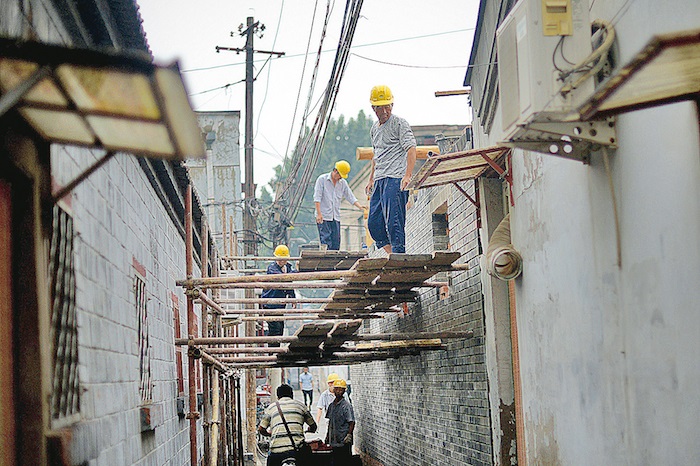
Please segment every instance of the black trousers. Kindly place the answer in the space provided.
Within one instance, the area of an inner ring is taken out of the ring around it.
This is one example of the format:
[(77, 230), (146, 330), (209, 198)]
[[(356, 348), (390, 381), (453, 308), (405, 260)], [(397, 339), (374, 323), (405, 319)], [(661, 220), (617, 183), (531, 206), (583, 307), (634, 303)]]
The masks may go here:
[(352, 444), (347, 444), (342, 447), (332, 447), (332, 466), (351, 466), (352, 456)]
[(292, 457), (296, 457), (296, 451), (290, 450), (285, 452), (279, 453), (269, 453), (267, 460), (267, 466), (280, 466), (283, 460)]

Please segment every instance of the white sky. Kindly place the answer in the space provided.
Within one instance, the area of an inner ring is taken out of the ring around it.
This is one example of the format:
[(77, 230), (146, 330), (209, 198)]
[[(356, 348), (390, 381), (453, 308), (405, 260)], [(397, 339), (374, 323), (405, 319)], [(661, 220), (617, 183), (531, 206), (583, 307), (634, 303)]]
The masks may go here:
[[(250, 15), (267, 27), (263, 37), (254, 39), (254, 49), (285, 52), (285, 57), (272, 59), (262, 70), (254, 84), (254, 178), (259, 187), (267, 183), (273, 175), (273, 167), (280, 164), (288, 146), (291, 152), (298, 135), (301, 117), (307, 98), (327, 2), (322, 0), (138, 0), (148, 41), (157, 62), (163, 65), (178, 59), (194, 110), (202, 111), (241, 110), (241, 159), (243, 163), (245, 86), (242, 82), (223, 89), (206, 92), (245, 79), (245, 54), (226, 51), (215, 53), (215, 46), (244, 48), (245, 38), (238, 35), (238, 27)], [(413, 125), (442, 124), (468, 124), (471, 120), (467, 96), (435, 97), (434, 91), (462, 89), (478, 12), (479, 0), (365, 0), (353, 41), (349, 63), (340, 86), (333, 117), (345, 115), (346, 121), (363, 109), (368, 116), (375, 118), (369, 103), (369, 91), (375, 84), (387, 84), (395, 95), (394, 113), (405, 118)], [(333, 0), (332, 11), (312, 104), (317, 102), (327, 82), (338, 42), (345, 2)], [(255, 54), (255, 74), (259, 72), (268, 54)], [(309, 54), (303, 79), (304, 57), (310, 37)], [(356, 154), (342, 154), (352, 163)]]

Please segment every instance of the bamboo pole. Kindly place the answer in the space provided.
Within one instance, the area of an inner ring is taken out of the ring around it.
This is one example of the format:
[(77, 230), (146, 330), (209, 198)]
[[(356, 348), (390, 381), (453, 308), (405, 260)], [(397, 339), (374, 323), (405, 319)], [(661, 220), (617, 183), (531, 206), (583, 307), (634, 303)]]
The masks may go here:
[(229, 251), (227, 251), (227, 241), (226, 212), (226, 208), (225, 203), (221, 205), (222, 210), (221, 214), (222, 228), (222, 247), (225, 255), (229, 254)]
[(264, 353), (284, 353), (288, 352), (288, 348), (284, 347), (219, 347), (215, 348), (207, 348), (205, 352), (212, 354), (238, 354), (245, 353), (243, 354)]
[[(246, 261), (275, 261), (279, 259), (278, 257), (270, 256), (247, 256), (236, 255), (232, 256), (225, 256), (221, 258), (225, 260)], [(289, 261), (296, 261), (301, 260), (301, 257), (290, 257), (286, 259)]]
[(341, 271), (298, 272), (294, 273), (272, 274), (256, 276), (221, 277), (211, 278), (193, 278), (189, 280), (180, 280), (176, 281), (176, 286), (198, 286), (204, 288), (218, 287), (222, 285), (226, 285), (255, 282), (276, 282), (274, 283), (314, 280), (334, 280), (357, 275), (357, 272), (353, 270), (343, 270)]
[[(197, 402), (195, 376), (196, 370), (194, 357), (189, 354), (188, 362), (189, 412), (187, 416), (189, 418), (190, 456), (191, 466), (197, 466), (197, 428), (196, 424), (199, 414), (197, 411)], [(186, 261), (186, 275), (189, 281), (193, 275), (193, 246), (192, 203), (192, 187), (189, 183), (186, 189), (185, 203)], [(194, 301), (191, 295), (187, 293), (187, 325), (189, 337), (194, 337), (195, 327)]]
[[(475, 335), (472, 330), (467, 331), (422, 332), (398, 333), (374, 334), (363, 334), (345, 335), (335, 338), (327, 338), (327, 340), (334, 341), (366, 341), (379, 340), (386, 341), (409, 340), (420, 340), (440, 338), (441, 339), (462, 339), (471, 338)], [(175, 340), (175, 345), (188, 345), (190, 341), (195, 345), (239, 344), (280, 343), (287, 343), (296, 342), (305, 338), (296, 336), (256, 336), (254, 337), (230, 337), (208, 338), (195, 338), (190, 340), (181, 338)]]
[[(331, 318), (319, 316), (262, 316), (258, 317), (243, 317), (241, 320), (245, 322), (248, 321), (269, 322), (284, 321), (295, 321), (318, 320), (331, 320), (335, 321), (340, 320), (355, 320), (355, 318)], [(381, 316), (364, 317), (362, 318), (384, 318)]]
[(244, 357), (221, 357), (220, 360), (227, 363), (244, 362), (273, 362), (277, 361), (277, 356), (246, 356)]
[[(376, 290), (390, 290), (397, 287), (397, 284), (391, 283), (380, 283), (376, 285), (348, 283), (316, 282), (292, 282), (282, 283), (253, 282), (249, 283), (241, 283), (233, 285), (221, 285), (224, 287), (242, 289), (258, 288), (271, 289), (350, 289), (363, 290), (367, 289)], [(449, 282), (433, 282), (431, 281), (411, 286), (413, 288), (439, 288), (443, 286), (448, 286)]]
[(230, 240), (229, 247), (229, 254), (234, 254), (234, 236), (233, 220), (233, 216), (229, 216), (229, 242)]
[(207, 293), (202, 291), (203, 290), (195, 289), (192, 292), (194, 298), (198, 300), (198, 302), (202, 304), (203, 322), (207, 322), (208, 319), (205, 321), (207, 306), (211, 308), (217, 314), (222, 315), (226, 313), (226, 311), (219, 304), (209, 297)]
[[(204, 433), (203, 438), (203, 464), (208, 464), (211, 456), (210, 445), (211, 409), (210, 386), (212, 370), (210, 365), (204, 365), (203, 371), (203, 429)], [(209, 276), (208, 269), (208, 230), (206, 221), (202, 221), (201, 229), (201, 276), (205, 277)], [(199, 301), (204, 301), (201, 305), (201, 319), (202, 323), (201, 328), (202, 335), (206, 336), (210, 336), (209, 328), (207, 324), (209, 320), (208, 317), (208, 302), (212, 302), (209, 298), (206, 291), (202, 293), (197, 289), (192, 290), (193, 298), (202, 295), (206, 298)], [(212, 336), (219, 336), (215, 334)]]
[(248, 309), (225, 309), (224, 318), (230, 315), (245, 314), (277, 315), (290, 314), (304, 314), (308, 313), (310, 314), (324, 312), (326, 310), (322, 308), (304, 309), (306, 308), (290, 309), (283, 308), (279, 309)]
[[(200, 358), (206, 364), (210, 365), (222, 374), (227, 376), (231, 375), (230, 367), (228, 367), (221, 363), (218, 359), (214, 357), (209, 354), (209, 349), (205, 350), (197, 346), (192, 347), (194, 353), (192, 357)], [(215, 338), (223, 338), (221, 337), (212, 337)]]
[(293, 304), (297, 303), (306, 304), (315, 304), (328, 303), (332, 302), (332, 298), (230, 298), (226, 299), (220, 299), (219, 304)]

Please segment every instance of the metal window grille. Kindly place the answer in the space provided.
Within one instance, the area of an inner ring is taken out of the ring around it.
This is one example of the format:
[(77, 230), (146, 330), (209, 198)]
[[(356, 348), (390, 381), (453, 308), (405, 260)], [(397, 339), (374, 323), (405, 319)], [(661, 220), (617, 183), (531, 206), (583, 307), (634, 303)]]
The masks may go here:
[(134, 287), (136, 307), (138, 318), (138, 333), (139, 355), (140, 379), (139, 391), (142, 402), (148, 402), (152, 400), (152, 384), (148, 322), (146, 284), (144, 278), (135, 273), (134, 282)]
[(75, 302), (74, 241), (73, 221), (70, 215), (57, 205), (53, 209), (52, 234), (50, 244), (49, 276), (51, 280), (51, 292), (52, 296), (50, 337), (52, 342), (52, 387), (50, 401), (51, 419), (55, 422), (70, 422), (79, 415), (80, 405), (80, 392), (78, 368), (78, 341), (76, 307)]

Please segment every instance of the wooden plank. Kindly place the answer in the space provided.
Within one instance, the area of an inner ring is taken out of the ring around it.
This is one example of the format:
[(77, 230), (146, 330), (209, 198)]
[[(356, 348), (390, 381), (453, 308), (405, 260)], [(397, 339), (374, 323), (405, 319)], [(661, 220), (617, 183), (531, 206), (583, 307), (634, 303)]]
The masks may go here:
[(310, 323), (305, 323), (295, 334), (299, 340), (293, 341), (289, 344), (289, 350), (294, 351), (299, 348), (316, 348), (327, 339), (327, 335), (334, 326), (333, 322), (312, 322)]
[(449, 266), (461, 257), (461, 253), (457, 252), (447, 251), (437, 251), (433, 254), (433, 258), (430, 262), (430, 266)]
[(330, 333), (332, 340), (328, 342), (324, 347), (326, 350), (339, 347), (344, 343), (343, 338), (355, 334), (362, 324), (362, 320), (360, 319), (348, 322), (338, 322)]
[(357, 262), (351, 270), (355, 270), (359, 272), (364, 271), (381, 269), (388, 260), (388, 258), (365, 258), (357, 261)]
[(387, 262), (384, 266), (384, 269), (397, 268), (409, 268), (422, 267), (428, 264), (428, 263), (433, 257), (429, 254), (405, 254), (394, 253), (390, 254)]

